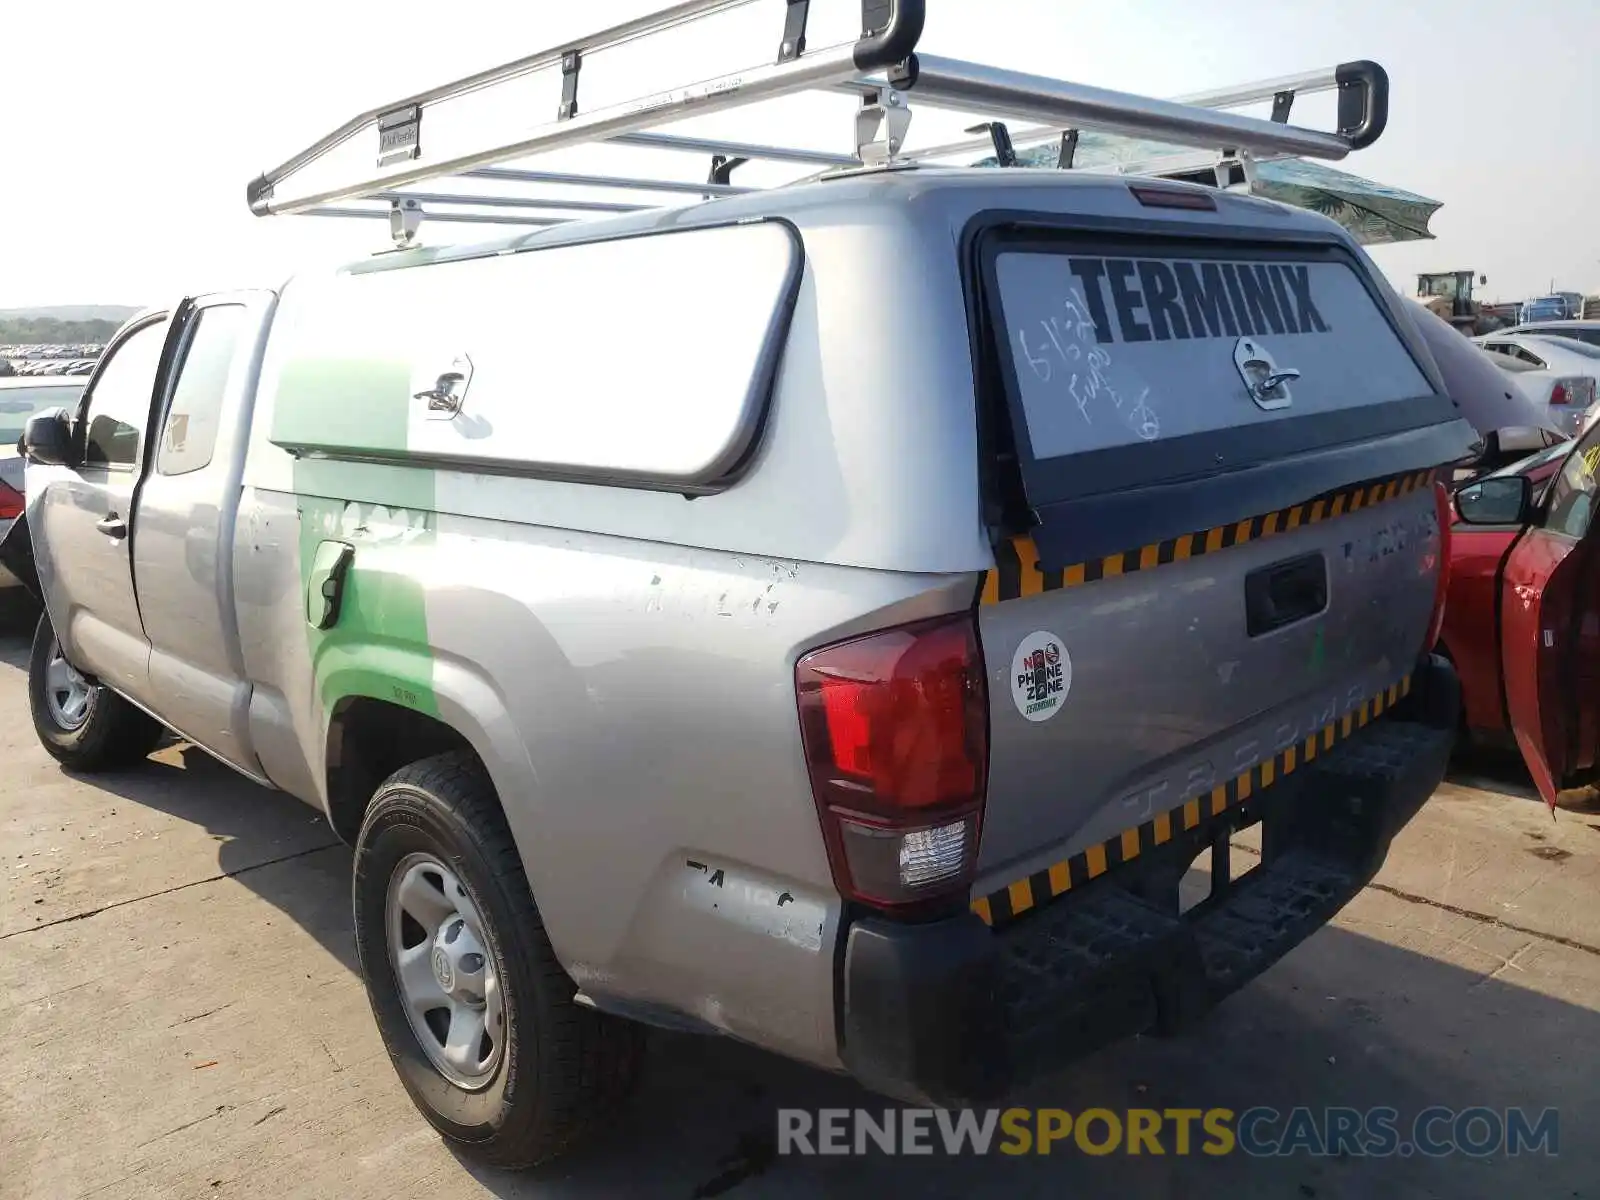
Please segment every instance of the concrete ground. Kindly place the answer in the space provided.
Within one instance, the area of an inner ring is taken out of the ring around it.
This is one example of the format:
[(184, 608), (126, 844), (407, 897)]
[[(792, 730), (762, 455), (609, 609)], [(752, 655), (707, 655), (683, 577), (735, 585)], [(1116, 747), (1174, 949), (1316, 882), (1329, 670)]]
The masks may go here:
[(1123, 1043), (1030, 1090), (1021, 1103), (1068, 1108), (1390, 1105), (1409, 1115), (1429, 1105), (1560, 1108), (1560, 1155), (1515, 1158), (1088, 1157), (1069, 1148), (1048, 1158), (808, 1159), (773, 1156), (776, 1107), (882, 1107), (851, 1084), (725, 1041), (659, 1037), (637, 1097), (613, 1128), (554, 1168), (521, 1177), (482, 1171), (459, 1162), (418, 1118), (390, 1070), (356, 974), (348, 910), (349, 854), (309, 809), (238, 779), (195, 750), (172, 747), (138, 770), (90, 782), (65, 775), (34, 743), (24, 693), (25, 639), (0, 634), (0, 1197), (681, 1197), (949, 1195), (1187, 1197), (1595, 1196), (1600, 1152), (1587, 1135), (1600, 1097), (1600, 815), (1563, 811), (1555, 822), (1512, 771), (1447, 783), (1398, 842), (1383, 875), (1337, 921), (1216, 1012), (1193, 1037)]

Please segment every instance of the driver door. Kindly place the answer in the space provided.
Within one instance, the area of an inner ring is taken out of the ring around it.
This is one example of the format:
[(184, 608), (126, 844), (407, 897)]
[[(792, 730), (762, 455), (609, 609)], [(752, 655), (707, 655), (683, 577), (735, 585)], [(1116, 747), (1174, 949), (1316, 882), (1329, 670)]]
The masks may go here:
[(171, 321), (160, 313), (126, 330), (107, 349), (79, 405), (74, 438), (77, 460), (75, 466), (27, 466), (28, 515), (41, 590), (56, 635), (69, 659), (82, 670), (136, 699), (146, 691), (150, 646), (144, 632), (133, 583), (130, 537), (134, 497), (145, 452), (144, 439)]
[(1545, 802), (1553, 808), (1557, 793), (1571, 776), (1594, 767), (1600, 734), (1600, 546), (1594, 519), (1600, 483), (1600, 428), (1597, 424), (1579, 442), (1549, 486), (1541, 512), (1508, 554), (1501, 578), (1502, 666), (1508, 715), (1519, 748)]

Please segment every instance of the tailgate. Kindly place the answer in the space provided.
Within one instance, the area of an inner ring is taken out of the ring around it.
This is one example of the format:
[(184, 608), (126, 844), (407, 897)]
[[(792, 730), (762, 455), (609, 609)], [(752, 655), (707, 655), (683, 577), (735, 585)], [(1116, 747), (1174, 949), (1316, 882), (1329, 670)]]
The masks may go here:
[(1268, 246), (1211, 240), (1120, 240), (1013, 228), (990, 239), (983, 255), (985, 298), (1029, 528), (1011, 531), (985, 584), (979, 621), (991, 693), (992, 762), (979, 865), (979, 894), (1100, 844), (1089, 863), (1117, 862), (1117, 835), (1218, 789), (1400, 682), (1422, 649), (1433, 606), (1440, 540), (1431, 471), (1465, 451), (1474, 436), (1433, 382), (1358, 262), (1336, 246)]

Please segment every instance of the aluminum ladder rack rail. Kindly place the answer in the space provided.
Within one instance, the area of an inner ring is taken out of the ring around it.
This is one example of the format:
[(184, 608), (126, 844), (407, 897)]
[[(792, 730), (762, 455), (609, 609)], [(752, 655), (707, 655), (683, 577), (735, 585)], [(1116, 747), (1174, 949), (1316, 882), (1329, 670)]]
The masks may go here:
[[(732, 170), (751, 160), (814, 166), (826, 173), (885, 163), (913, 163), (984, 148), (989, 139), (912, 151), (903, 144), (912, 106), (957, 110), (1020, 126), (1016, 139), (1024, 144), (1092, 129), (1208, 151), (1225, 161), (1294, 155), (1337, 161), (1381, 137), (1388, 116), (1388, 79), (1380, 66), (1367, 62), (1169, 101), (919, 53), (927, 0), (860, 0), (860, 37), (815, 49), (805, 42), (811, 0), (684, 0), (667, 8), (363, 112), (249, 184), (247, 201), (256, 215), (295, 214), (389, 217), (396, 243), (409, 244), (426, 205), (429, 220), (542, 226), (593, 214), (659, 206), (674, 194), (706, 198), (753, 190), (731, 184)], [(588, 111), (578, 105), (584, 63), (592, 56), (758, 2), (774, 9), (775, 60)], [(659, 129), (688, 118), (738, 109), (781, 97), (816, 92), (859, 96), (853, 153), (688, 136)], [(432, 161), (424, 156), (423, 119), (431, 107), (495, 88), (543, 70), (560, 72), (553, 119), (506, 140), (486, 140)], [(706, 182), (614, 175), (560, 173), (504, 165), (546, 152), (600, 143), (712, 157)], [(377, 130), (376, 168), (337, 182), (292, 186), (302, 173), (367, 131)], [(1325, 132), (1291, 124), (1287, 118), (1296, 95), (1337, 90), (1338, 127)], [(470, 180), (517, 188), (513, 195), (483, 195), (468, 191), (407, 192), (400, 189), (436, 180)], [(626, 203), (563, 199), (561, 188), (613, 188), (630, 194)], [(1223, 110), (1272, 100), (1271, 119)]]

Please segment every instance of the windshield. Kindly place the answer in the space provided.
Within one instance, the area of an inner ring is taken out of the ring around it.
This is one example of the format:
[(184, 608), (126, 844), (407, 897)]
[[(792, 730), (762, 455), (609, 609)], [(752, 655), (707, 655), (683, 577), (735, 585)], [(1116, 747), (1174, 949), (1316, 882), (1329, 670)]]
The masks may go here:
[(1571, 440), (1567, 440), (1530, 457), (1518, 461), (1489, 473), (1489, 477), (1503, 476), (1528, 473), (1537, 469), (1545, 464), (1562, 457), (1570, 451), (1572, 446)]
[(1455, 300), (1462, 291), (1462, 282), (1455, 276), (1446, 275), (1432, 277), (1424, 276), (1419, 279), (1419, 294)]
[(1588, 325), (1574, 328), (1569, 328), (1546, 326), (1508, 331), (1523, 334), (1558, 337), (1568, 340), (1580, 341), (1586, 344), (1600, 346), (1600, 325)]
[(1600, 359), (1600, 347), (1578, 339), (1562, 335), (1548, 334), (1544, 337), (1554, 347), (1566, 352), (1575, 354), (1588, 358)]
[(75, 385), (44, 385), (29, 387), (0, 389), (0, 448), (9, 448), (20, 438), (27, 420), (39, 412), (56, 407), (72, 407), (82, 390), (82, 382)]

